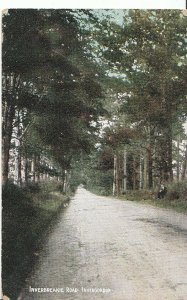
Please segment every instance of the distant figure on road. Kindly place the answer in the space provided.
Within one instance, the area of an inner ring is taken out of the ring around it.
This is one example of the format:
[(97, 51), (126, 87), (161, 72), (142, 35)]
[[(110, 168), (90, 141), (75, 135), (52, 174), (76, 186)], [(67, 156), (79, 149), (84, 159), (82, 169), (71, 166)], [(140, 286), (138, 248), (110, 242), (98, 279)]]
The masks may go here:
[(158, 199), (160, 199), (164, 198), (167, 193), (167, 189), (165, 185), (163, 184), (161, 184), (160, 187), (158, 194)]

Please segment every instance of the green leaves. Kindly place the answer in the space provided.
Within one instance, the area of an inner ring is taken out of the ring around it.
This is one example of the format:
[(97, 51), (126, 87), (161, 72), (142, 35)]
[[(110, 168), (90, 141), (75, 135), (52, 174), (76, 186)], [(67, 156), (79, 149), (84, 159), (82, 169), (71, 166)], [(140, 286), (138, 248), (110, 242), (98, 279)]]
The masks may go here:
[(70, 167), (71, 157), (81, 151), (89, 152), (94, 143), (94, 132), (97, 131), (97, 126), (92, 126), (92, 122), (97, 122), (99, 115), (103, 113), (101, 99), (103, 95), (101, 87), (95, 74), (99, 73), (95, 64), (86, 57), (84, 46), (80, 38), (81, 33), (76, 13), (70, 10), (23, 10), (15, 9), (10, 11), (3, 19), (3, 31), (4, 35), (3, 48), (3, 76), (4, 80), (3, 91), (4, 106), (9, 105), (14, 106), (15, 110), (25, 111), (27, 115), (27, 121), (22, 122), (21, 127), (23, 131), (26, 129), (23, 140), (25, 145), (24, 150), (25, 154), (32, 154), (34, 149), (41, 151), (45, 151), (49, 148), (48, 155), (52, 156), (64, 167)]

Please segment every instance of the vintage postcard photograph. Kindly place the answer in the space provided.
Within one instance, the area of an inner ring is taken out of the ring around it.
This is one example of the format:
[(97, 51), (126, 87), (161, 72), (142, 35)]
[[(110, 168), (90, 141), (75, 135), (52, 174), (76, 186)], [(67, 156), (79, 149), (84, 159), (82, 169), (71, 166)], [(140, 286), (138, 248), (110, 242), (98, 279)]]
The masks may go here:
[(2, 294), (3, 300), (187, 300), (187, 295), (187, 83), (187, 14), (185, 10), (174, 9), (52, 9), (13, 8), (2, 11)]

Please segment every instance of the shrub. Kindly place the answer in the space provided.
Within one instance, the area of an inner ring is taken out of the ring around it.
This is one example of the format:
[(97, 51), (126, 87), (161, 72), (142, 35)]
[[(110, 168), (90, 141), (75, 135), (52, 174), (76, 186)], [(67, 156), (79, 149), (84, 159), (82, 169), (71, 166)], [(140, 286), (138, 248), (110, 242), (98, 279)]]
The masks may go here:
[(171, 200), (178, 200), (176, 199), (186, 200), (187, 202), (187, 183), (186, 181), (182, 181), (180, 182), (174, 182), (168, 185), (168, 191), (166, 197), (166, 199)]
[(28, 182), (27, 184), (23, 189), (23, 191), (31, 193), (36, 193), (40, 192), (41, 188), (41, 185), (39, 183), (35, 182)]
[[(25, 277), (31, 269), (31, 263), (33, 260), (33, 254), (38, 247), (43, 236), (52, 220), (56, 220), (56, 217), (63, 205), (64, 197), (60, 195), (57, 200), (53, 194), (48, 198), (46, 197), (51, 188), (56, 188), (55, 184), (50, 182), (49, 184), (36, 184), (29, 185), (28, 190), (25, 186), (23, 189), (11, 183), (4, 185), (2, 191), (2, 203), (3, 205), (2, 218), (2, 277), (3, 291), (12, 299), (16, 299), (17, 294), (22, 286)], [(48, 201), (49, 198), (52, 201)], [(39, 193), (36, 192), (38, 189)]]

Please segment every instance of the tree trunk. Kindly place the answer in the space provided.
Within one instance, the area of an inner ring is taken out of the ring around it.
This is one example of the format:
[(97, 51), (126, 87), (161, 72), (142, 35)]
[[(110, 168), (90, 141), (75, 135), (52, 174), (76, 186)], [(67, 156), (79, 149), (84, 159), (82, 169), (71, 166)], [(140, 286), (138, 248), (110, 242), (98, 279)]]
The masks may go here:
[(143, 187), (143, 172), (142, 163), (142, 159), (140, 155), (139, 168), (139, 189), (141, 190)]
[[(172, 181), (173, 181), (173, 173), (172, 158), (173, 157), (172, 153), (173, 155), (172, 150), (172, 131), (171, 124), (169, 124), (168, 133), (168, 170), (169, 180)], [(171, 120), (170, 121), (171, 123)]]
[(151, 189), (153, 185), (153, 178), (152, 169), (153, 165), (152, 156), (152, 148), (150, 144), (148, 151), (148, 187)]
[(148, 187), (150, 190), (153, 186), (153, 160), (155, 145), (155, 128), (151, 126), (149, 128), (149, 141), (147, 149), (147, 167), (148, 183)]
[(113, 182), (113, 196), (117, 195), (116, 194), (116, 179), (117, 175), (116, 177), (117, 173), (116, 175), (117, 171), (117, 157), (118, 156), (114, 155), (114, 167)]
[(14, 100), (15, 100), (17, 96), (17, 92), (20, 85), (20, 75), (16, 76), (14, 73), (6, 75), (3, 74), (2, 78), (3, 86), (5, 90), (2, 94), (3, 107), (2, 108), (2, 183), (4, 184), (8, 181), (9, 169), (9, 164), (11, 140), (12, 137), (13, 123), (15, 116), (15, 105)]
[(187, 144), (186, 146), (185, 155), (183, 167), (182, 176), (182, 180), (184, 180), (186, 176), (187, 164)]
[(126, 194), (127, 190), (127, 152), (128, 151), (124, 150), (124, 157), (123, 155), (124, 159), (123, 166), (124, 166), (123, 175), (123, 194)]
[(28, 182), (28, 162), (27, 155), (24, 159), (24, 175), (25, 183), (27, 186)]
[(180, 171), (180, 136), (179, 134), (177, 141), (177, 165), (176, 169), (177, 173), (176, 176), (177, 174), (177, 180), (179, 183)]
[(64, 173), (64, 180), (63, 187), (63, 191), (66, 195), (67, 191), (67, 170), (65, 170)]
[(147, 189), (147, 151), (145, 151), (144, 160), (144, 172), (143, 187), (145, 189)]
[(161, 180), (163, 180), (167, 182), (173, 180), (173, 176), (172, 161), (172, 131), (171, 124), (168, 124), (166, 128), (163, 129), (163, 136), (164, 138), (161, 146), (162, 150), (161, 163), (162, 161), (162, 169), (161, 171), (162, 175)]
[(71, 175), (71, 171), (67, 171), (67, 179), (66, 188), (66, 192), (69, 193), (70, 191), (70, 183)]
[(136, 184), (137, 180), (136, 171), (136, 158), (134, 155), (133, 160), (133, 190), (136, 190)]
[(36, 158), (35, 154), (32, 156), (31, 167), (32, 181), (35, 182), (36, 180)]
[(47, 180), (48, 178), (48, 173), (46, 171), (44, 175), (44, 180)]
[(17, 181), (19, 186), (20, 185), (21, 187), (22, 181), (22, 155), (21, 151), (22, 153), (21, 144), (22, 146), (21, 135), (22, 131), (21, 128), (21, 124), (20, 111), (18, 111), (18, 116), (17, 120), (18, 124), (17, 132), (18, 142), (17, 155), (18, 171), (18, 176)]
[(22, 163), (21, 148), (21, 143), (18, 150), (18, 185), (20, 185), (21, 187), (22, 183)]
[(172, 125), (173, 120), (172, 113), (172, 109), (171, 102), (166, 98), (165, 97), (165, 88), (163, 84), (163, 97), (165, 104), (165, 117), (166, 119), (165, 124), (165, 128), (163, 128), (163, 132), (165, 137), (166, 153), (166, 169), (164, 181), (173, 181), (173, 171), (172, 160), (173, 156), (172, 149), (172, 136), (173, 138)]
[(119, 197), (120, 193), (120, 178), (119, 174), (120, 170), (119, 169), (120, 167), (119, 156), (116, 156), (116, 187), (117, 197)]
[(40, 181), (40, 155), (35, 155), (35, 181), (38, 182)]
[(15, 110), (14, 106), (10, 105), (9, 108), (7, 105), (6, 110), (5, 112), (4, 112), (6, 116), (5, 115), (3, 124), (2, 145), (2, 183), (4, 184), (8, 181), (9, 167), (10, 150), (12, 134), (14, 117), (15, 117)]

